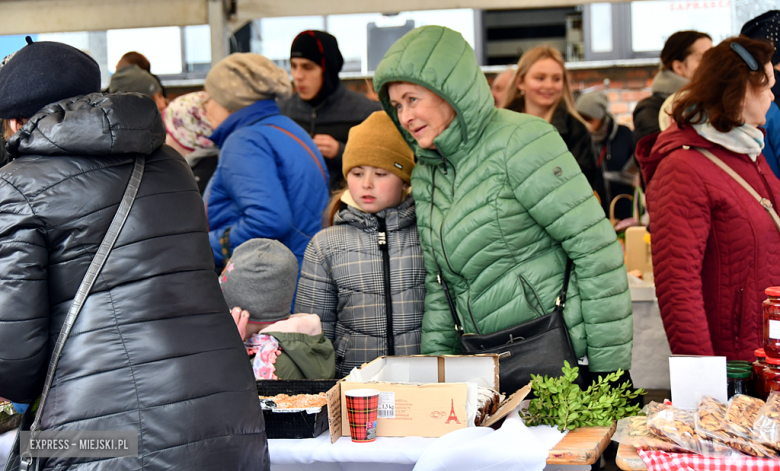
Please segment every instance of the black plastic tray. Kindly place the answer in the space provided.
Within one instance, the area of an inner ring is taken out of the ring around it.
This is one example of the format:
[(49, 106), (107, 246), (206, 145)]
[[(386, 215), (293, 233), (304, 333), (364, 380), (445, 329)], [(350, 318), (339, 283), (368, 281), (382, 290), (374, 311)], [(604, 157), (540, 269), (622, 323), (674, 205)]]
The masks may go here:
[[(328, 409), (326, 404), (319, 413), (309, 414), (304, 411), (292, 413), (278, 413), (268, 410), (263, 411), (267, 436), (269, 439), (280, 438), (288, 439), (315, 438), (328, 430)], [(337, 382), (337, 380), (257, 380), (258, 395), (265, 396), (274, 396), (278, 394), (316, 394), (330, 390)]]

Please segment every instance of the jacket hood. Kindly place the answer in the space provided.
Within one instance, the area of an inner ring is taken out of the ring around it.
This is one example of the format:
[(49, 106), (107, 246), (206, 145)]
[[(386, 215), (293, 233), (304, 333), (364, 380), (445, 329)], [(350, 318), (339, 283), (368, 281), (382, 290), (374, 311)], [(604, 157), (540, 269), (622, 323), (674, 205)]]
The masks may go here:
[(217, 147), (222, 148), (225, 141), (232, 133), (244, 127), (249, 126), (261, 120), (271, 116), (280, 114), (280, 110), (276, 102), (272, 99), (258, 101), (233, 113), (222, 123), (217, 127), (209, 138)]
[(163, 121), (155, 103), (151, 98), (137, 93), (123, 93), (109, 94), (93, 93), (56, 102), (46, 106), (33, 116), (7, 143), (7, 149), (13, 155), (30, 155), (64, 156), (68, 155), (97, 156), (133, 153), (150, 154), (165, 143), (166, 134)]
[[(440, 154), (449, 158), (461, 151), (467, 151), (475, 146), (491, 118), (496, 111), (493, 98), (486, 77), (479, 67), (472, 48), (459, 33), (441, 26), (423, 26), (409, 32), (391, 46), (378, 66), (374, 78), (374, 86), (384, 109), (392, 119), (419, 159), (430, 163), (441, 162)], [(434, 140), (437, 150), (420, 148), (415, 139), (400, 126), (395, 108), (390, 105), (387, 86), (391, 82), (410, 82), (430, 89), (450, 104), (455, 111), (456, 117), (447, 129)]]
[(353, 206), (348, 206), (338, 212), (334, 218), (334, 225), (344, 224), (348, 224), (365, 231), (376, 231), (378, 227), (377, 218), (385, 218), (386, 223), (386, 227), (388, 231), (398, 230), (416, 223), (415, 204), (413, 196), (409, 195), (400, 205), (392, 208), (387, 208), (375, 214), (364, 212)]
[(643, 138), (637, 143), (636, 152), (636, 159), (640, 166), (644, 180), (648, 185), (661, 161), (674, 151), (684, 146), (707, 148), (710, 149), (717, 146), (698, 134), (693, 128), (689, 127), (682, 129), (679, 128), (676, 123), (673, 123), (665, 132), (652, 134)]
[(689, 80), (669, 70), (662, 70), (654, 77), (651, 89), (652, 93), (656, 93), (666, 97), (675, 93), (681, 89), (684, 86), (689, 83)]

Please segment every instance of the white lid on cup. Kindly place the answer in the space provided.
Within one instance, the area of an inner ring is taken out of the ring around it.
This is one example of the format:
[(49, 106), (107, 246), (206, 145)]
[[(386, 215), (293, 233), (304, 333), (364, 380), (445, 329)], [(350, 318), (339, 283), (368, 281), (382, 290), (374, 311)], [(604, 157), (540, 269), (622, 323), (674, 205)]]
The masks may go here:
[(356, 389), (354, 390), (346, 391), (344, 396), (355, 397), (368, 397), (375, 396), (379, 395), (380, 391), (375, 389)]

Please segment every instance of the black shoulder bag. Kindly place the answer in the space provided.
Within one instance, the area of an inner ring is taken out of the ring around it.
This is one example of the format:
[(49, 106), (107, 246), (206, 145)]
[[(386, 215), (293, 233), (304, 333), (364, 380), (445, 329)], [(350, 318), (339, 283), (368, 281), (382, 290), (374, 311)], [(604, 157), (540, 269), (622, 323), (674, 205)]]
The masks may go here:
[(41, 396), (34, 419), (30, 425), (34, 407), (30, 407), (24, 416), (9, 457), (5, 467), (5, 471), (37, 471), (40, 467), (40, 460), (34, 458), (27, 452), (21, 456), (20, 443), (20, 432), (29, 430), (33, 435), (40, 430), (41, 421), (44, 409), (62, 351), (74, 324), (92, 287), (119, 235), (133, 205), (143, 174), (145, 166), (145, 156), (141, 155), (135, 157), (134, 168), (121, 202), (108, 230), (101, 243), (83, 279), (80, 284), (54, 347)]
[[(563, 286), (552, 312), (509, 328), (490, 334), (479, 334), (465, 333), (456, 311), (448, 288), (440, 273), (438, 279), (443, 289), (460, 341), (463, 354), (501, 354), (499, 374), (501, 391), (510, 395), (528, 384), (531, 379), (530, 374), (547, 375), (551, 377), (561, 377), (565, 360), (574, 368), (577, 364), (577, 360), (563, 315), (573, 262), (568, 258), (565, 268)], [(577, 383), (584, 387), (584, 375), (580, 374)]]

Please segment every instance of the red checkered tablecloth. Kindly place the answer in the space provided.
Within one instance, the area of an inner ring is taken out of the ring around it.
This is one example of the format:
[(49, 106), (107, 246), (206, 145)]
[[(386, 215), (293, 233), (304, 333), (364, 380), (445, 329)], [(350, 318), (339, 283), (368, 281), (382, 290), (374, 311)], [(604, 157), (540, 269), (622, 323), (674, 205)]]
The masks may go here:
[(648, 471), (722, 471), (780, 471), (780, 460), (763, 459), (745, 456), (737, 458), (724, 458), (708, 457), (696, 454), (667, 453), (660, 451), (640, 450), (636, 450), (647, 466)]

